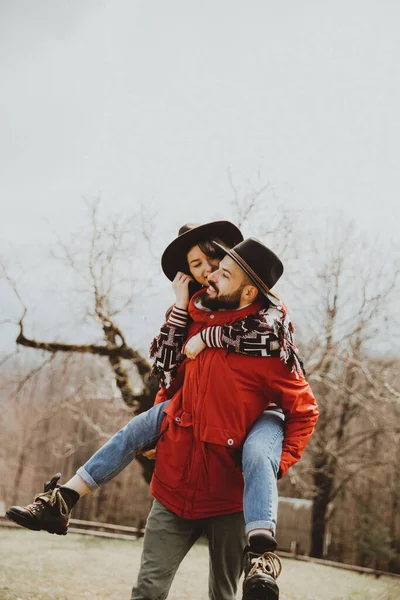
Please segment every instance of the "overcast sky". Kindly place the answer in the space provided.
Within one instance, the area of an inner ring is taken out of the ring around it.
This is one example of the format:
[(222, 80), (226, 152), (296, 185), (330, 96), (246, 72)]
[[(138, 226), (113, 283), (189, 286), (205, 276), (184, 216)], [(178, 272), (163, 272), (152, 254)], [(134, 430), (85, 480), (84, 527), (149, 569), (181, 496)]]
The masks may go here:
[(71, 232), (82, 217), (82, 197), (93, 198), (100, 192), (108, 210), (132, 211), (140, 200), (158, 212), (164, 226), (161, 246), (166, 245), (182, 222), (207, 220), (231, 215), (225, 211), (232, 194), (227, 175), (228, 168), (239, 187), (247, 180), (270, 182), (283, 205), (312, 214), (317, 210), (329, 219), (334, 209), (342, 210), (343, 217), (356, 218), (360, 228), (371, 235), (372, 244), (377, 236), (396, 236), (399, 221), (400, 59), (400, 4), (392, 0), (350, 0), (333, 2), (285, 0), (167, 0), (0, 0), (0, 160), (1, 248), (17, 247), (16, 252), (27, 260), (52, 244), (54, 229), (61, 234)]

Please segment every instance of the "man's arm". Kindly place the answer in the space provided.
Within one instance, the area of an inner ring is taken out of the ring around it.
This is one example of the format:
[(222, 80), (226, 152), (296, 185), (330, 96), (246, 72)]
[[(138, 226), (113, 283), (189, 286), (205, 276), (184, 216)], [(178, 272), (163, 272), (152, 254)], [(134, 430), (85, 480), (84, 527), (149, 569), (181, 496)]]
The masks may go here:
[[(271, 396), (281, 407), (285, 415), (285, 432), (282, 451), (279, 476), (283, 476), (291, 466), (299, 460), (315, 428), (319, 413), (316, 401), (309, 385), (302, 374), (297, 376), (289, 371), (281, 361), (271, 360), (266, 368), (267, 374), (267, 385), (271, 392)], [(269, 395), (267, 388), (266, 393), (267, 399)]]

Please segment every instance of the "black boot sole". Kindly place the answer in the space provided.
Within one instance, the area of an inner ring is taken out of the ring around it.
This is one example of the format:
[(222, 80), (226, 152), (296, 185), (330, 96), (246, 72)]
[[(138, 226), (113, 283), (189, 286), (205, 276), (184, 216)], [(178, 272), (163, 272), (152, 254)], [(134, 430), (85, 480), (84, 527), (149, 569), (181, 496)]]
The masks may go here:
[(271, 577), (271, 582), (262, 581), (261, 579), (246, 582), (247, 585), (244, 586), (242, 600), (279, 600), (279, 589), (275, 582)]
[(52, 534), (61, 535), (66, 535), (68, 530), (68, 526), (55, 526), (43, 527), (40, 522), (24, 516), (19, 513), (12, 510), (8, 510), (5, 515), (8, 519), (25, 528), (36, 531), (40, 531), (42, 530)]

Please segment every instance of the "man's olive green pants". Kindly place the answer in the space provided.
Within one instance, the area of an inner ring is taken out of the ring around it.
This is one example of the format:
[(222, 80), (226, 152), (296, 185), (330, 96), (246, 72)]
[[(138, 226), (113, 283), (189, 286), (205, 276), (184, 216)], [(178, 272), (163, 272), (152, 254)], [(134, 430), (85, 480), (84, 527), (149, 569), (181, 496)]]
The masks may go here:
[[(180, 518), (155, 500), (146, 525), (141, 563), (137, 584), (132, 591), (131, 600), (163, 600), (167, 597), (176, 572), (183, 559), (201, 534), (205, 534), (208, 539), (209, 551), (209, 600), (235, 600), (239, 578), (242, 572), (243, 552), (246, 542), (243, 513), (236, 513), (196, 520), (189, 520)], [(199, 581), (193, 581), (194, 586), (203, 586), (204, 574), (200, 574)]]

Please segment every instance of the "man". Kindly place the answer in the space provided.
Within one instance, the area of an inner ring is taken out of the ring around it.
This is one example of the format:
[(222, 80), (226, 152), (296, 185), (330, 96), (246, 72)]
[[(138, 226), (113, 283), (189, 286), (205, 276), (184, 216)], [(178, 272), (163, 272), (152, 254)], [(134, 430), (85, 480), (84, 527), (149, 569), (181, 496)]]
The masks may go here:
[[(242, 508), (243, 481), (241, 469), (234, 465), (234, 452), (241, 448), (247, 432), (265, 408), (274, 404), (282, 408), (286, 419), (286, 429), (280, 464), (281, 476), (298, 460), (314, 428), (318, 413), (314, 397), (305, 379), (291, 374), (279, 358), (259, 358), (227, 353), (219, 348), (206, 348), (201, 336), (206, 337), (210, 326), (217, 327), (256, 313), (260, 308), (263, 298), (270, 300), (273, 295), (270, 289), (279, 276), (280, 261), (270, 250), (254, 239), (247, 239), (230, 250), (221, 246), (225, 253), (218, 270), (208, 276), (209, 286), (205, 292), (198, 292), (191, 301), (189, 312), (193, 322), (189, 327), (186, 354), (197, 359), (186, 363), (184, 383), (166, 408), (168, 428), (158, 444), (156, 468), (151, 486), (153, 494), (163, 507), (187, 521), (218, 514), (233, 514)], [(244, 598), (278, 598), (278, 589), (275, 580), (281, 569), (275, 553), (276, 543), (270, 530), (263, 530), (253, 532), (245, 557)], [(151, 556), (153, 550), (149, 547), (145, 549), (145, 556)], [(269, 481), (270, 486), (276, 485), (276, 481)]]
[[(313, 430), (318, 414), (315, 400), (305, 380), (291, 373), (278, 357), (267, 359), (228, 354), (219, 348), (207, 348), (187, 364), (182, 388), (157, 413), (157, 431), (163, 431), (158, 445), (156, 466), (151, 488), (156, 500), (147, 523), (141, 567), (137, 587), (133, 589), (132, 599), (165, 598), (179, 564), (204, 527), (209, 529), (211, 561), (210, 598), (234, 599), (241, 570), (238, 557), (242, 548), (242, 541), (237, 534), (242, 509), (243, 479), (241, 469), (235, 461), (235, 453), (240, 449), (251, 426), (268, 406), (275, 405), (282, 408), (286, 418), (286, 433), (279, 467), (282, 475), (298, 460)], [(196, 294), (191, 301), (189, 311), (193, 321), (189, 328), (189, 337), (205, 332), (210, 325), (219, 326), (258, 312), (262, 304), (260, 297), (271, 298), (271, 288), (282, 273), (280, 260), (257, 240), (248, 239), (229, 250), (220, 245), (225, 255), (218, 270), (209, 276), (209, 288)], [(271, 530), (254, 531), (245, 555), (244, 598), (276, 599), (279, 595), (276, 579), (280, 570), (279, 558), (273, 553), (276, 545)], [(39, 497), (37, 510), (40, 518), (46, 518), (41, 502), (61, 504), (59, 513), (66, 516), (76, 500), (74, 493), (84, 495), (85, 487), (75, 489), (61, 488), (58, 494), (54, 480), (45, 495)], [(142, 428), (150, 417), (145, 415), (134, 419)], [(13, 507), (24, 518), (32, 519), (25, 509)], [(119, 433), (102, 448), (118, 443)], [(30, 513), (37, 509), (31, 504)], [(276, 478), (268, 484), (276, 485)], [(104, 455), (101, 448), (97, 455)]]

